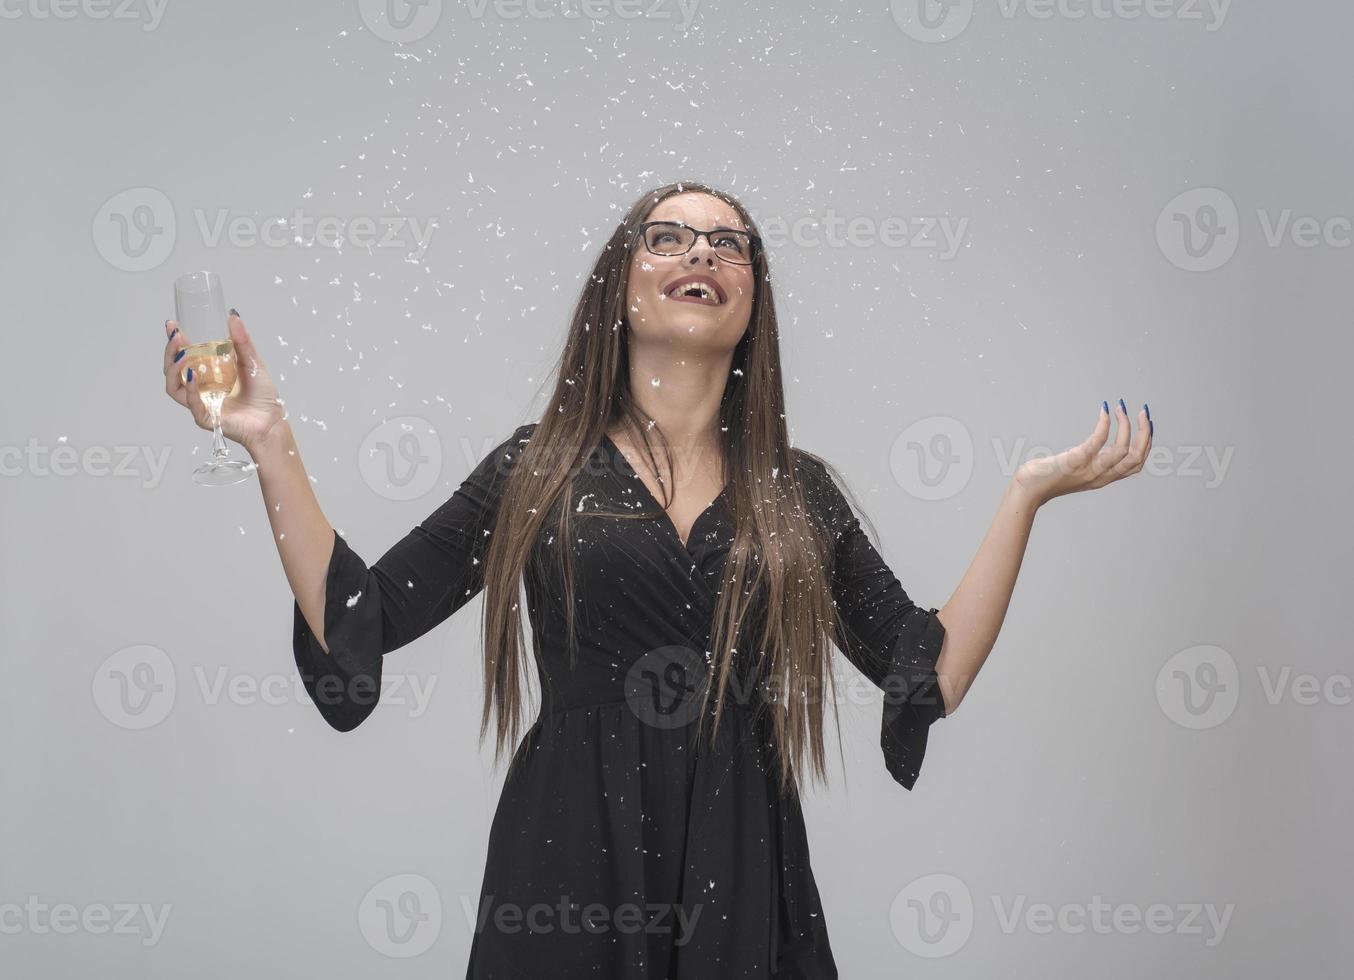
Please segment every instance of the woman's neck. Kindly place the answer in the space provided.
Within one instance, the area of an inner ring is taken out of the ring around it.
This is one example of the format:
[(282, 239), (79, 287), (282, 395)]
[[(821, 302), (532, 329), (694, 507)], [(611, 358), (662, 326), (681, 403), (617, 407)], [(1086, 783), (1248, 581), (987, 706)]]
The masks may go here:
[(697, 353), (685, 352), (668, 347), (658, 350), (650, 350), (635, 344), (630, 353), (630, 390), (641, 415), (657, 423), (675, 453), (712, 448), (720, 443), (720, 409), (732, 360), (732, 352)]

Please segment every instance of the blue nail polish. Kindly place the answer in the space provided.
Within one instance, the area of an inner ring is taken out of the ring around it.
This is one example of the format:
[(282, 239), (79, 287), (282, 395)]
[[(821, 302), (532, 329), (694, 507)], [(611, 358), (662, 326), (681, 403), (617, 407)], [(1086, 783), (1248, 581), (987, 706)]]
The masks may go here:
[(1122, 398), (1119, 398), (1119, 405), (1124, 414), (1127, 415), (1126, 406)]
[(1149, 419), (1149, 435), (1154, 436), (1154, 422)]
[(237, 310), (232, 307), (229, 311), (230, 315), (236, 316), (238, 319), (240, 315)]
[(1109, 410), (1107, 401), (1102, 401), (1102, 409), (1105, 414), (1109, 414)]
[(1143, 408), (1145, 413), (1148, 420), (1151, 421), (1150, 410), (1149, 406), (1144, 402)]
[(172, 360), (176, 363), (183, 357), (186, 352), (186, 348), (181, 348), (176, 354)]
[(167, 318), (164, 324), (164, 326), (167, 330), (169, 321)]
[(193, 380), (193, 369), (189, 368), (187, 372), (187, 381), (190, 382)]
[(179, 331), (179, 327), (175, 327), (169, 336), (169, 339), (172, 340), (174, 336), (176, 336)]

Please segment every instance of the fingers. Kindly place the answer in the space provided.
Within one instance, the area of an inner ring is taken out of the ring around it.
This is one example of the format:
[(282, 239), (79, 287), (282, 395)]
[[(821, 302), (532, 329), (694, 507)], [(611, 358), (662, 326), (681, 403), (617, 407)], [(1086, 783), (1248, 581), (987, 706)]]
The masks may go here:
[(1138, 432), (1133, 436), (1131, 449), (1127, 454), (1124, 461), (1124, 471), (1123, 476), (1139, 472), (1145, 464), (1150, 448), (1152, 437), (1152, 425), (1148, 408), (1144, 402), (1143, 408), (1137, 413)]
[(170, 373), (170, 369), (174, 361), (177, 351), (188, 345), (187, 339), (179, 329), (176, 321), (166, 320), (166, 329), (168, 336), (164, 351), (164, 370), (166, 374)]
[(1138, 433), (1132, 433), (1126, 406), (1121, 398), (1116, 409), (1118, 427), (1113, 455), (1107, 453), (1105, 472), (1096, 483), (1103, 485), (1139, 472), (1145, 464), (1151, 439), (1151, 426), (1145, 403), (1137, 417)]
[(190, 411), (198, 425), (203, 428), (212, 428), (210, 420), (210, 414), (202, 400), (199, 387), (199, 379), (190, 373), (190, 377), (183, 383), (181, 388), (185, 399), (184, 403)]
[(1121, 397), (1117, 402), (1116, 413), (1117, 427), (1115, 441), (1115, 447), (1121, 457), (1129, 451), (1131, 432), (1131, 426), (1124, 401)]
[(168, 336), (164, 352), (165, 391), (170, 397), (181, 405), (186, 405), (186, 398), (178, 362), (182, 356), (182, 351), (190, 343), (179, 329), (176, 320), (166, 320), (165, 329)]
[(237, 366), (243, 384), (257, 371), (266, 369), (250, 335), (247, 330), (242, 319), (236, 310), (232, 309), (228, 318), (228, 329), (237, 355)]
[(1097, 423), (1091, 434), (1083, 443), (1081, 448), (1086, 449), (1094, 457), (1104, 445), (1108, 438), (1110, 430), (1110, 415), (1108, 410), (1107, 403), (1102, 403), (1102, 408), (1098, 417)]

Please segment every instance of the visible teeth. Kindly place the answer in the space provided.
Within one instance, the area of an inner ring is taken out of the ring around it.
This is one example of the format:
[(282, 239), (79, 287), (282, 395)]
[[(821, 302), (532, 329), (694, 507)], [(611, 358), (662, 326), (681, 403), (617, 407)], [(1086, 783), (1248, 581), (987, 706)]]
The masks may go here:
[(678, 287), (677, 294), (685, 296), (693, 290), (697, 290), (701, 298), (718, 302), (718, 298), (717, 293), (704, 283), (691, 283)]

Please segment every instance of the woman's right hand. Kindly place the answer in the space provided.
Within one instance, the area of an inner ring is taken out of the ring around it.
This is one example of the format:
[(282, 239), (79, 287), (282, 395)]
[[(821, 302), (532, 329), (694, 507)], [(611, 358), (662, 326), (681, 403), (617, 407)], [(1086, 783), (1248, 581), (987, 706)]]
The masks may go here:
[[(240, 444), (252, 455), (254, 447), (286, 416), (278, 392), (239, 315), (232, 310), (228, 318), (228, 330), (236, 353), (238, 382), (234, 392), (223, 401), (220, 418), (223, 435)], [(177, 321), (170, 320), (164, 325), (168, 338), (164, 354), (165, 389), (168, 395), (179, 404), (188, 408), (199, 427), (211, 431), (212, 427), (208, 411), (201, 398), (197, 380), (185, 383), (180, 368), (180, 352), (194, 342), (179, 331)]]

